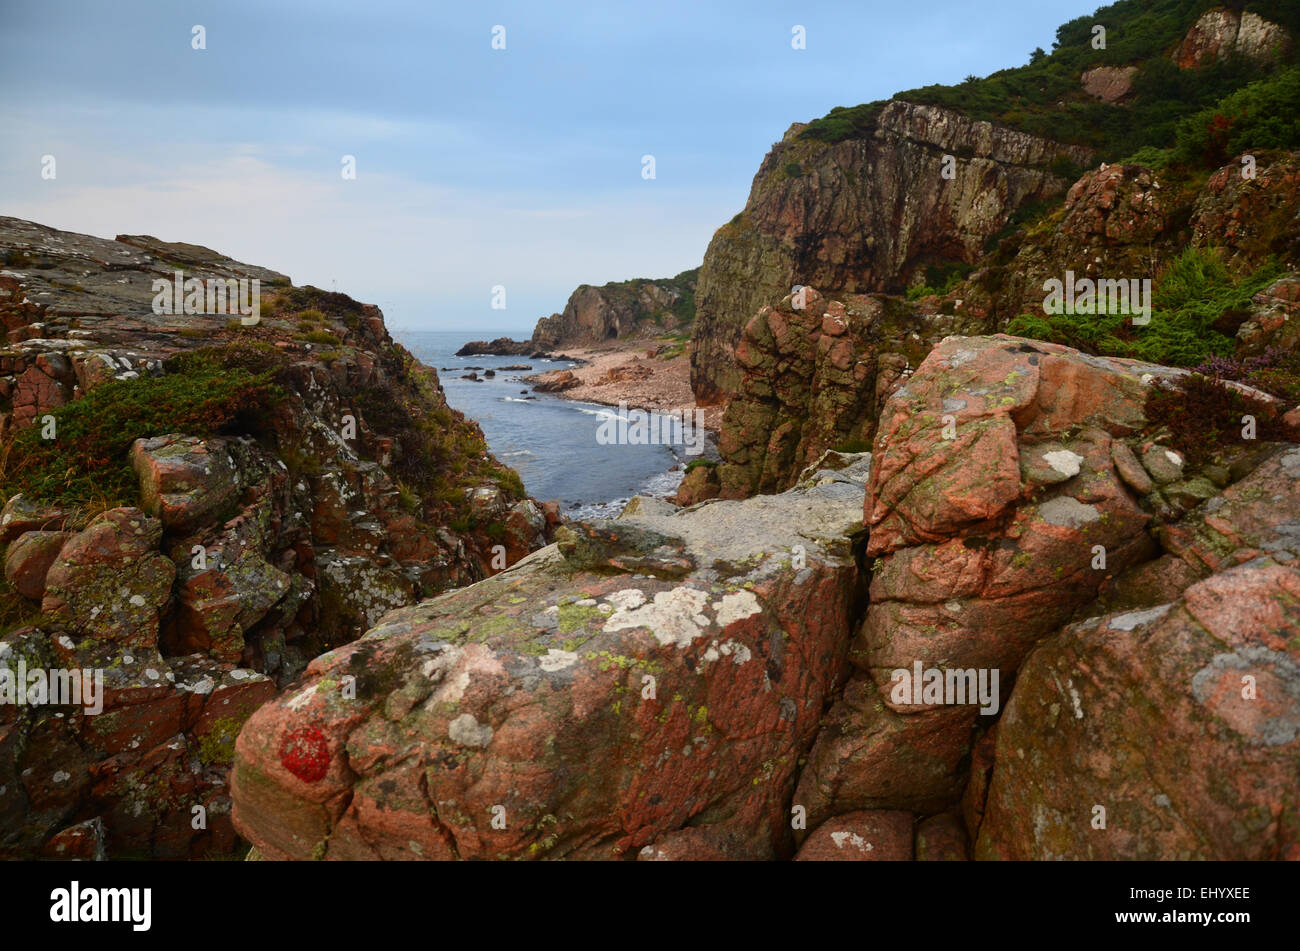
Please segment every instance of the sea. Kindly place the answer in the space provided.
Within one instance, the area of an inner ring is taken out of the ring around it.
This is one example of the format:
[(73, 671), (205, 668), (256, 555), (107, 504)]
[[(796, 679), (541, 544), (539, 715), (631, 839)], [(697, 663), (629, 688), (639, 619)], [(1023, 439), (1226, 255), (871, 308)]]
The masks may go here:
[[(556, 369), (573, 368), (574, 362), (514, 356), (486, 356), (458, 357), (454, 354), (471, 339), (485, 340), (510, 335), (510, 331), (392, 331), (392, 336), (423, 363), (436, 369), (450, 406), (478, 422), (494, 456), (518, 472), (529, 494), (540, 501), (559, 500), (564, 514), (577, 519), (615, 517), (631, 497), (638, 494), (664, 498), (675, 493), (684, 474), (684, 464), (697, 456), (688, 455), (684, 445), (601, 445), (595, 436), (603, 420), (619, 417), (619, 408), (559, 398), (554, 394), (534, 393), (521, 377)], [(501, 366), (530, 365), (530, 370), (502, 371)], [(481, 382), (463, 378), (475, 367)], [(496, 370), (496, 377), (483, 379), (483, 370)]]

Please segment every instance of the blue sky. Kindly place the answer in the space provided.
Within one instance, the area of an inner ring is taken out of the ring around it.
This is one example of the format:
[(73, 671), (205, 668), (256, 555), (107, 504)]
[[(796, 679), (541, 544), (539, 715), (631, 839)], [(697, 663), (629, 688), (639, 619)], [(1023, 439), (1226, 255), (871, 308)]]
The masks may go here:
[[(313, 0), (114, 1), (0, 0), (0, 212), (90, 234), (144, 233), (199, 244), (381, 306), (392, 328), (529, 332), (537, 318), (559, 310), (577, 284), (669, 275), (699, 264), (712, 232), (742, 208), (759, 161), (792, 122), (932, 82), (952, 82), (1024, 63), (1035, 46), (1050, 49), (1056, 26), (1096, 7), (1080, 0), (868, 0), (864, 2), (587, 2), (456, 3)], [(490, 309), (493, 285), (506, 287), (506, 310)], [(191, 49), (192, 26), (206, 28), (206, 50)], [(55, 156), (57, 178), (41, 179), (43, 155)], [(793, 26), (806, 29), (807, 49), (791, 49)], [(343, 155), (356, 157), (356, 179), (340, 175)], [(505, 26), (505, 50), (490, 48), (496, 25)], [(655, 179), (640, 174), (645, 154), (655, 156)]]

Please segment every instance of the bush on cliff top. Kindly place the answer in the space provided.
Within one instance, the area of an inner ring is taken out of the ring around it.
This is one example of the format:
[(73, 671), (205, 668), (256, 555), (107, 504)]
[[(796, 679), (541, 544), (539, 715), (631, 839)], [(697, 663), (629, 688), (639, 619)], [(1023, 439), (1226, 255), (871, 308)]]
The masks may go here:
[[(1175, 139), (1180, 123), (1236, 93), (1243, 97), (1234, 104), (1262, 121), (1240, 126), (1241, 147), (1296, 148), (1300, 143), (1300, 135), (1294, 127), (1295, 99), (1285, 100), (1286, 88), (1271, 91), (1265, 87), (1245, 89), (1246, 84), (1266, 76), (1273, 67), (1233, 59), (1181, 71), (1168, 56), (1200, 15), (1214, 6), (1243, 7), (1295, 31), (1300, 23), (1300, 2), (1224, 3), (1207, 0), (1122, 0), (1059, 26), (1050, 56), (1036, 50), (1028, 65), (1006, 69), (955, 85), (936, 84), (901, 92), (893, 98), (909, 102), (950, 108), (969, 116), (1058, 141), (1094, 147), (1100, 160), (1113, 161), (1147, 147), (1163, 148)], [(869, 136), (886, 102), (879, 101), (849, 108), (837, 107), (801, 131), (804, 139), (832, 142)], [(1122, 107), (1098, 101), (1082, 89), (1079, 77), (1084, 70), (1100, 65), (1138, 65), (1130, 97)], [(1105, 50), (1092, 49), (1093, 27), (1099, 24), (1107, 28)], [(1265, 132), (1263, 144), (1252, 142), (1251, 132)], [(1261, 120), (1270, 115), (1279, 117), (1270, 124)]]
[(1244, 314), (1253, 295), (1271, 283), (1282, 271), (1274, 260), (1247, 277), (1237, 278), (1228, 270), (1217, 250), (1188, 248), (1162, 274), (1154, 290), (1150, 324), (1135, 327), (1130, 314), (1025, 314), (1012, 320), (1007, 329), (1008, 333), (1067, 345), (1090, 353), (1138, 359), (1165, 365), (1191, 367), (1216, 355), (1225, 356), (1233, 350), (1237, 317)]

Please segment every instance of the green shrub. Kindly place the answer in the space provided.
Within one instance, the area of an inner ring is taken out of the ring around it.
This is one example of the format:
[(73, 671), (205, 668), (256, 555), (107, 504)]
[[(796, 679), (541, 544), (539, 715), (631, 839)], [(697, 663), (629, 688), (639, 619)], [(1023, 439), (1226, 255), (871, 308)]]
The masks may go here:
[(687, 463), (684, 471), (689, 472), (698, 468), (714, 468), (718, 465), (717, 461), (704, 459), (694, 459)]
[(496, 480), (498, 485), (513, 499), (523, 499), (527, 494), (521, 478), (515, 470), (507, 468), (502, 468), (497, 475)]
[(1216, 250), (1188, 248), (1163, 272), (1153, 292), (1151, 322), (1145, 326), (1133, 326), (1131, 314), (1024, 314), (1010, 322), (1007, 333), (1060, 343), (1092, 353), (1132, 358), (1173, 366), (1193, 366), (1213, 356), (1230, 354), (1234, 346), (1234, 336), (1222, 328), (1222, 321), (1248, 308), (1252, 296), (1275, 279), (1282, 269), (1273, 260), (1245, 279), (1235, 279)]
[(92, 389), (85, 396), (53, 411), (57, 438), (43, 440), (40, 426), (27, 427), (13, 438), (0, 483), (6, 498), (19, 491), (34, 499), (75, 506), (128, 504), (138, 498), (138, 485), (127, 456), (134, 439), (178, 432), (202, 438), (228, 432), (262, 431), (273, 404), (284, 395), (271, 381), (271, 374), (207, 365), (191, 354), (179, 370), (171, 362), (165, 375), (107, 382)]
[(916, 301), (928, 296), (943, 296), (952, 292), (968, 275), (973, 268), (959, 261), (942, 266), (927, 266), (925, 270), (925, 283), (906, 288), (906, 298), (910, 301)]
[(335, 334), (326, 330), (315, 330), (297, 334), (294, 339), (301, 341), (316, 344), (337, 347), (341, 342), (340, 338)]
[(1156, 171), (1162, 171), (1171, 165), (1177, 158), (1173, 148), (1161, 148), (1154, 146), (1145, 146), (1123, 160), (1118, 164), (1131, 165), (1140, 165)]
[[(1212, 0), (1121, 0), (1060, 26), (1050, 54), (1035, 49), (1028, 65), (1001, 70), (982, 78), (969, 76), (961, 84), (928, 86), (896, 93), (895, 99), (950, 108), (979, 120), (985, 120), (1061, 142), (1081, 144), (1097, 149), (1096, 159), (1110, 162), (1148, 147), (1164, 148), (1174, 141), (1181, 120), (1242, 91), (1241, 99), (1232, 101), (1233, 128), (1225, 148), (1296, 148), (1297, 100), (1288, 81), (1283, 80), (1246, 91), (1242, 88), (1277, 71), (1277, 65), (1230, 57), (1195, 69), (1179, 70), (1168, 55), (1203, 11), (1217, 4)], [(837, 107), (802, 130), (800, 138), (828, 142), (871, 136), (885, 103), (879, 101), (849, 108)], [(1138, 66), (1131, 93), (1122, 107), (1097, 100), (1081, 89), (1081, 72), (1097, 65)], [(1300, 3), (1259, 3), (1260, 15), (1282, 24), (1300, 18)], [(1091, 46), (1093, 25), (1106, 25), (1106, 49), (1098, 50)], [(1196, 139), (1206, 132), (1205, 122), (1199, 118), (1186, 133)], [(1070, 178), (1065, 161), (1053, 171)], [(1206, 160), (1203, 150), (1195, 155), (1197, 165)], [(1298, 52), (1294, 47), (1288, 56), (1293, 63)]]
[(1300, 146), (1300, 67), (1292, 67), (1275, 76), (1252, 83), (1228, 95), (1211, 106), (1181, 120), (1177, 126), (1175, 153), (1182, 162), (1218, 167), (1239, 154), (1254, 149), (1294, 149)]
[(834, 107), (825, 117), (817, 119), (808, 124), (799, 134), (799, 138), (829, 143), (833, 143), (853, 138), (867, 138), (875, 132), (879, 115), (888, 103), (883, 100), (852, 107)]

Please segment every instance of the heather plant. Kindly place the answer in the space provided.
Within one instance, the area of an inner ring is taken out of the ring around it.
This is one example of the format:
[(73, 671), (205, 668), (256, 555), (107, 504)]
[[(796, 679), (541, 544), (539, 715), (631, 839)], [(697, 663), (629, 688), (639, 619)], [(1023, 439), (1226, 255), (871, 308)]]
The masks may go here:
[(1221, 449), (1251, 445), (1257, 440), (1285, 440), (1287, 435), (1278, 406), (1244, 393), (1220, 379), (1192, 372), (1170, 385), (1155, 385), (1148, 394), (1144, 412), (1148, 422), (1167, 431), (1169, 440), (1193, 467), (1208, 463)]
[(1194, 368), (1193, 372), (1216, 379), (1240, 382), (1289, 402), (1300, 402), (1300, 354), (1285, 351), (1276, 347), (1270, 347), (1261, 354), (1238, 359), (1220, 356), (1212, 356)]

